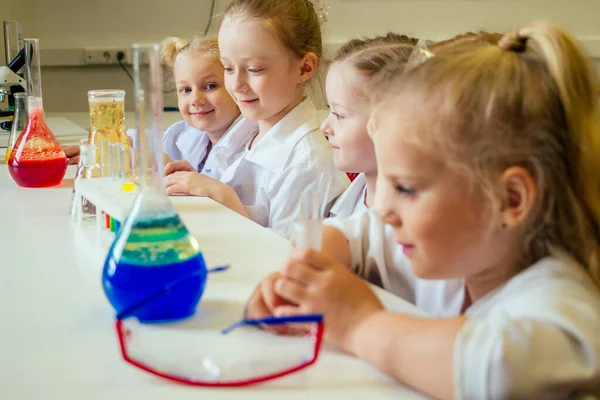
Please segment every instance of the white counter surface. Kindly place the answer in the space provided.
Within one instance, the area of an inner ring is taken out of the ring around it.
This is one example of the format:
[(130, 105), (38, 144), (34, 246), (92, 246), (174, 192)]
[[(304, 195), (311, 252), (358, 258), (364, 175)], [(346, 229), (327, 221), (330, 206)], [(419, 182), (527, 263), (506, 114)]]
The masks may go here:
[[(103, 258), (82, 244), (81, 237), (77, 238), (68, 214), (72, 182), (66, 179), (61, 187), (44, 189), (25, 189), (16, 187), (5, 166), (0, 166), (0, 247), (1, 258), (0, 297), (2, 321), (0, 325), (0, 399), (12, 400), (139, 399), (149, 400), (204, 399), (328, 399), (410, 399), (422, 397), (367, 364), (326, 347), (315, 366), (287, 378), (260, 386), (242, 389), (203, 389), (187, 387), (167, 382), (138, 371), (121, 360), (113, 325), (114, 314), (101, 289), (100, 272)], [(197, 238), (209, 265), (233, 264), (230, 271), (210, 277), (200, 306), (221, 307), (231, 315), (232, 322), (241, 316), (244, 303), (262, 277), (279, 268), (291, 248), (289, 243), (275, 234), (207, 199), (195, 198), (178, 198), (176, 203), (183, 220)], [(389, 307), (410, 312), (415, 311), (411, 305), (389, 294), (378, 291)]]

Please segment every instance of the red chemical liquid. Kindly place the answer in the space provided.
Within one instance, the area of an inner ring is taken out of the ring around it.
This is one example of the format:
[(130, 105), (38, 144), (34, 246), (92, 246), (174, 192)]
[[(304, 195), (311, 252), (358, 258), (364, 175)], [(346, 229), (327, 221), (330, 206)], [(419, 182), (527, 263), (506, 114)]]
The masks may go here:
[(42, 108), (31, 108), (29, 112), (29, 119), (22, 133), (14, 144), (8, 163), (9, 172), (19, 186), (37, 188), (55, 186), (60, 184), (66, 172), (68, 162), (64, 152), (45, 122)]
[(12, 177), (19, 186), (35, 188), (56, 186), (61, 183), (67, 168), (67, 163), (66, 158), (54, 158), (56, 159), (25, 160), (9, 165), (9, 170)]

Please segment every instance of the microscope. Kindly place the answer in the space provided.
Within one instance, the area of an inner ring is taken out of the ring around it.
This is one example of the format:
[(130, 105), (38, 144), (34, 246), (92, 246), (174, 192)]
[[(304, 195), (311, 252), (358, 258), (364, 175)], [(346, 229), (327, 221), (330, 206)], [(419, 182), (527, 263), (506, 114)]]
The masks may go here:
[(14, 94), (18, 92), (25, 92), (27, 85), (26, 81), (22, 76), (22, 70), (25, 63), (25, 51), (22, 40), (20, 23), (17, 21), (4, 21), (4, 42), (6, 61), (6, 66), (0, 65), (0, 134), (10, 130), (14, 111)]

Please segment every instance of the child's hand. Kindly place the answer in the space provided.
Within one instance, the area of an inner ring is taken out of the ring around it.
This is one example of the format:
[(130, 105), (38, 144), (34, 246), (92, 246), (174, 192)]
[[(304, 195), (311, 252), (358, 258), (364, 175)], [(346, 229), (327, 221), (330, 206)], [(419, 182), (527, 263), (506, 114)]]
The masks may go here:
[(169, 175), (179, 171), (188, 172), (197, 172), (197, 169), (193, 167), (190, 163), (184, 160), (175, 160), (177, 161), (172, 161), (167, 163), (165, 166), (165, 175)]
[(345, 351), (349, 351), (350, 342), (353, 331), (359, 324), (375, 313), (383, 309), (382, 304), (364, 280), (354, 274), (344, 265), (334, 261), (326, 254), (309, 249), (302, 249), (294, 251), (286, 263), (282, 268), (281, 275), (276, 281), (274, 287), (275, 294), (294, 305), (280, 305), (275, 310), (276, 316), (316, 313), (322, 313), (325, 317), (326, 335), (327, 339)]
[(62, 146), (62, 150), (64, 151), (67, 158), (68, 162), (69, 165), (76, 164), (78, 164), (80, 155), (80, 150), (79, 146), (75, 145), (70, 145), (68, 146)]
[(226, 207), (249, 219), (245, 208), (234, 189), (220, 181), (197, 172), (191, 172), (177, 171), (165, 177), (166, 192), (170, 195), (189, 195), (201, 197), (208, 197)]
[[(274, 284), (281, 276), (279, 272), (275, 272), (263, 280), (258, 286), (252, 295), (245, 308), (244, 318), (249, 319), (259, 319), (273, 315), (276, 308), (283, 305), (288, 304), (274, 292)], [(269, 330), (278, 333), (285, 333), (286, 329), (282, 327), (281, 329), (274, 329), (272, 327), (265, 327), (265, 330)]]
[(222, 184), (221, 182), (195, 171), (191, 172), (177, 171), (165, 177), (166, 191), (168, 195), (189, 195), (201, 197), (212, 197), (212, 194), (216, 192)]
[(270, 275), (260, 283), (251, 297), (246, 306), (245, 313), (245, 318), (250, 319), (258, 319), (273, 315), (275, 308), (282, 305), (286, 304), (280, 297), (275, 294), (274, 289), (274, 283), (282, 276), (278, 271)]

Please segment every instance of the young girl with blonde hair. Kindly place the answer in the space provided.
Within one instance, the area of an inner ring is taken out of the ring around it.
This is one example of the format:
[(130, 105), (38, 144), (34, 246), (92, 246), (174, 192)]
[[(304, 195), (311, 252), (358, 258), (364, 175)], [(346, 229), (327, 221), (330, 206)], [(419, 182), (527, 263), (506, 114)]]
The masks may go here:
[(221, 174), (231, 163), (257, 129), (256, 124), (249, 121), (241, 122), (240, 110), (225, 89), (223, 71), (217, 39), (209, 37), (198, 37), (190, 41), (181, 38), (169, 37), (163, 41), (162, 54), (164, 62), (173, 72), (177, 92), (178, 106), (183, 120), (172, 125), (166, 130), (163, 139), (167, 161), (176, 161), (168, 164), (165, 169), (166, 175), (181, 170), (201, 172), (216, 179), (220, 178)]
[[(347, 220), (331, 219), (324, 235), (324, 252), (301, 249), (293, 254), (278, 274), (268, 277), (248, 304), (248, 315), (324, 313), (327, 339), (344, 350), (368, 361), (408, 385), (436, 398), (498, 399), (502, 398), (553, 399), (574, 398), (584, 393), (600, 395), (600, 161), (600, 133), (596, 90), (597, 84), (589, 58), (574, 39), (559, 27), (540, 21), (503, 36), (499, 43), (479, 42), (447, 47), (388, 84), (371, 117), (370, 133), (375, 143), (379, 175), (374, 209), (393, 228), (390, 236), (371, 212)], [(385, 277), (405, 275), (412, 286), (412, 302), (430, 314), (430, 319), (386, 311), (365, 282), (350, 271), (350, 266)]]
[(387, 35), (364, 39), (354, 39), (342, 46), (334, 58), (327, 73), (326, 86), (328, 105), (330, 113), (321, 125), (321, 131), (327, 135), (333, 150), (335, 166), (346, 173), (359, 173), (350, 186), (337, 200), (330, 212), (329, 217), (346, 217), (367, 210), (372, 204), (374, 198), (377, 175), (375, 153), (372, 141), (368, 136), (367, 124), (371, 110), (371, 96), (375, 80), (379, 72), (392, 65), (400, 71), (412, 53), (416, 40), (403, 35), (388, 33)]
[(209, 197), (264, 226), (272, 229), (285, 237), (291, 237), (293, 221), (302, 217), (300, 199), (306, 199), (317, 204), (318, 216), (326, 216), (335, 200), (350, 183), (345, 174), (335, 168), (330, 147), (320, 130), (315, 107), (305, 93), (305, 88), (316, 74), (322, 54), (322, 44), (320, 23), (324, 16), (316, 13), (314, 4), (308, 0), (233, 0), (226, 9), (219, 33), (219, 45), (225, 72), (225, 86), (239, 107), (245, 120), (258, 121), (258, 134), (250, 140), (241, 156), (223, 173), (220, 182), (194, 173), (175, 173), (166, 178), (167, 192)]

